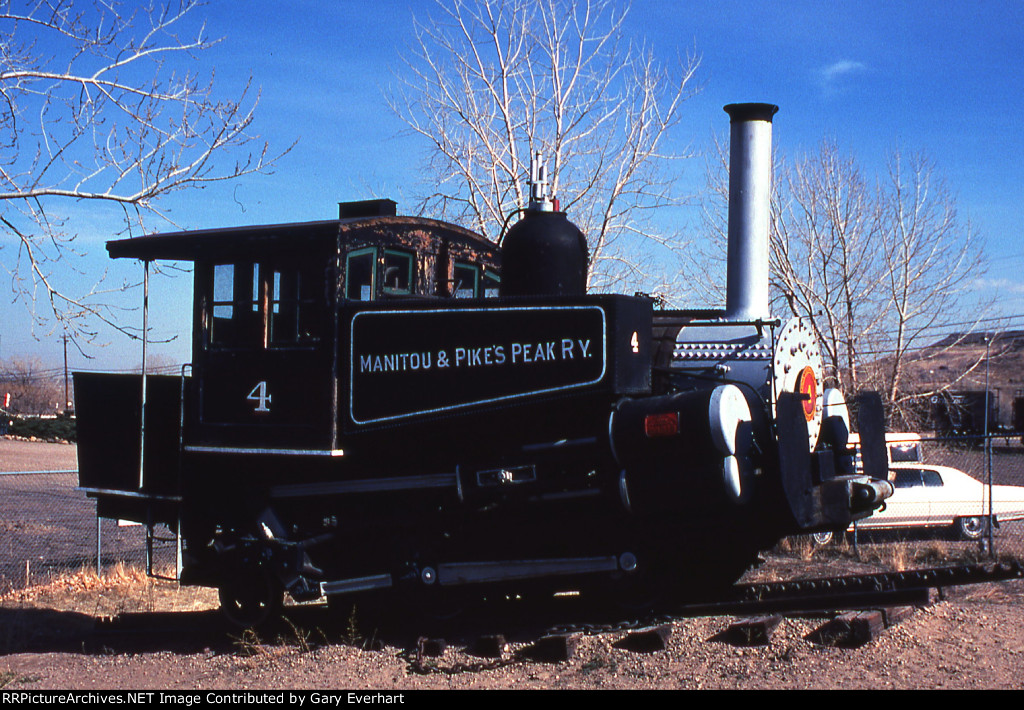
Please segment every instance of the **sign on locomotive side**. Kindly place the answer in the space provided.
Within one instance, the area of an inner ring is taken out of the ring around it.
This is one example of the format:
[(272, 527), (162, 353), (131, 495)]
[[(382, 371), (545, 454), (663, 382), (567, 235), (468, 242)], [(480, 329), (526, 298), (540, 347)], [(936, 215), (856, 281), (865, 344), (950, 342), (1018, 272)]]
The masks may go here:
[(596, 306), (541, 306), (479, 309), (383, 311), (361, 311), (351, 319), (350, 384), (350, 416), (355, 424), (370, 424), (440, 413), (580, 388), (601, 382), (607, 369), (607, 322), (604, 310)]

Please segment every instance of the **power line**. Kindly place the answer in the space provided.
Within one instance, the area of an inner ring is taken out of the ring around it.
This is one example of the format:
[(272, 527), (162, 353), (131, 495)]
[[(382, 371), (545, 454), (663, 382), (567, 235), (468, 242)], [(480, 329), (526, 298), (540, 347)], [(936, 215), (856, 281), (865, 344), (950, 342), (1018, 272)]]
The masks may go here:
[[(45, 381), (55, 381), (63, 377), (63, 367), (59, 367), (33, 371), (28, 373), (20, 373), (9, 370), (0, 370), (0, 383), (36, 382)], [(130, 368), (73, 368), (77, 372), (92, 372), (116, 374), (141, 374), (140, 367)], [(156, 374), (175, 375), (180, 374), (181, 364), (147, 367), (147, 374)]]

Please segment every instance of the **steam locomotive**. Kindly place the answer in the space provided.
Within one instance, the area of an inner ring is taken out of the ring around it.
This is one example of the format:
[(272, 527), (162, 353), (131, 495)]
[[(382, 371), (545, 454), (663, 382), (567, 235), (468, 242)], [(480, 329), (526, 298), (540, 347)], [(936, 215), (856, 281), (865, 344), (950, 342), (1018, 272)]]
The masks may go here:
[(726, 310), (659, 310), (649, 297), (586, 294), (587, 241), (547, 193), (543, 168), (531, 171), (531, 204), (500, 246), (450, 223), (397, 215), (395, 203), (385, 200), (341, 204), (337, 220), (156, 235), (107, 243), (113, 258), (194, 263), (193, 359), (181, 376), (75, 374), (81, 488), (96, 499), (98, 516), (167, 525), (180, 541), (180, 583), (217, 587), (227, 617), (243, 627), (275, 616), (286, 593), (296, 600), (343, 599), (354, 593), (392, 593), (428, 603), (466, 592), (586, 590), (636, 604), (658, 593), (672, 597), (707, 594), (736, 580), (762, 550), (790, 533), (842, 529), (877, 508), (889, 494), (879, 401), (868, 396), (858, 407), (864, 469), (858, 472), (847, 438), (850, 417), (840, 393), (823, 389), (821, 356), (811, 332), (798, 320), (783, 324), (768, 313), (767, 205), (770, 169), (771, 104), (728, 105), (732, 125), (728, 294)]

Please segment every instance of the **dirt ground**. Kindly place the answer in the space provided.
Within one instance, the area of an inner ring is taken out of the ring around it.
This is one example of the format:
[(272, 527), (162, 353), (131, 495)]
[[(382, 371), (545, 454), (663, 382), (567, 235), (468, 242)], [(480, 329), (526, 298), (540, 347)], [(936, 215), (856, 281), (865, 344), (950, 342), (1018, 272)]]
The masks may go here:
[[(652, 689), (915, 689), (919, 688), (1024, 689), (1024, 580), (946, 590), (945, 598), (920, 609), (860, 648), (818, 646), (807, 637), (826, 620), (812, 617), (784, 618), (765, 647), (740, 647), (721, 636), (733, 618), (707, 617), (672, 621), (666, 649), (645, 653), (619, 647), (625, 630), (579, 635), (569, 661), (543, 662), (521, 659), (517, 654), (554, 624), (598, 618), (572, 601), (538, 607), (497, 606), (477, 610), (453, 621), (397, 624), (385, 613), (360, 608), (338, 615), (321, 606), (288, 607), (286, 623), (262, 638), (230, 632), (222, 625), (211, 590), (179, 589), (174, 583), (147, 579), (137, 571), (120, 569), (101, 579), (84, 571), (41, 586), (12, 591), (0, 597), (0, 687), (9, 690), (62, 689)], [(797, 546), (774, 552), (750, 578), (787, 578), (797, 569), (809, 576), (872, 570), (892, 565), (893, 554), (803, 549)], [(15, 463), (7, 453), (22, 446), (0, 448), (0, 470), (67, 469), (70, 447), (36, 444), (37, 466)], [(510, 642), (500, 665), (469, 653), (474, 640), (498, 632)], [(447, 650), (418, 667), (412, 662), (418, 635), (446, 639)]]
[[(0, 687), (11, 690), (56, 689), (630, 689), (1024, 689), (1020, 669), (1024, 660), (1024, 582), (1012, 582), (963, 588), (913, 614), (858, 649), (817, 646), (806, 637), (824, 621), (820, 618), (785, 618), (765, 647), (735, 647), (720, 637), (732, 619), (720, 616), (673, 621), (666, 650), (639, 652), (617, 647), (625, 631), (578, 636), (571, 659), (559, 663), (518, 660), (514, 654), (560, 614), (548, 609), (545, 620), (519, 618), (505, 610), (433, 631), (432, 639), (442, 634), (449, 645), (442, 656), (426, 660), (424, 674), (413, 669), (416, 630), (371, 629), (361, 614), (336, 619), (323, 607), (294, 608), (274, 640), (225, 632), (209, 597), (173, 589), (173, 584), (131, 580), (109, 582), (90, 589), (62, 590), (4, 598), (0, 607), (0, 627), (9, 651), (0, 657)], [(490, 661), (470, 654), (475, 636), (500, 630), (510, 642), (502, 667), (488, 668)], [(126, 600), (118, 596), (147, 599), (150, 611), (121, 613), (113, 624), (97, 621)], [(93, 612), (59, 610), (71, 597), (93, 600)], [(163, 612), (169, 598), (185, 596), (177, 611)], [(381, 644), (378, 650), (365, 649), (368, 636)]]
[(72, 444), (64, 444), (30, 441), (0, 436), (0, 472), (43, 471), (64, 471), (77, 469), (77, 447)]

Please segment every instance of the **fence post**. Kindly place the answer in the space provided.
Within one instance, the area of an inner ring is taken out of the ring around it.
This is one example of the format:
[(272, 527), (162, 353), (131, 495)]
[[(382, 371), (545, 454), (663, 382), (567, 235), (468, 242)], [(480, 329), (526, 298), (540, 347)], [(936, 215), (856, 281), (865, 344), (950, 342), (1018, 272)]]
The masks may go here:
[(985, 384), (984, 447), (984, 456), (986, 473), (988, 502), (986, 531), (988, 554), (990, 558), (995, 558), (993, 515), (993, 500), (992, 455), (991, 434), (989, 430), (990, 426), (989, 418), (990, 408), (990, 353), (991, 337), (985, 336), (986, 349), (985, 362), (986, 363)]
[(96, 520), (97, 525), (96, 550), (96, 563), (97, 577), (102, 578), (101, 567), (101, 562), (102, 558), (101, 549), (101, 539), (102, 529), (100, 516), (97, 513)]

